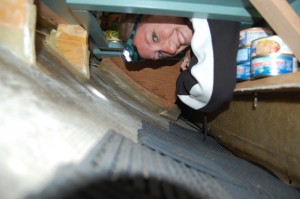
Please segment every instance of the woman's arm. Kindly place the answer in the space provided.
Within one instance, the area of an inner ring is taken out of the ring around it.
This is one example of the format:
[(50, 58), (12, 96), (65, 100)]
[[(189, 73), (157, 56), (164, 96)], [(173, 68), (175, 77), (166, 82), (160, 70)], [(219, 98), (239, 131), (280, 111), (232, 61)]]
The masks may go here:
[(200, 19), (192, 19), (194, 30), (194, 35), (192, 41), (192, 50), (195, 55), (190, 62), (189, 69), (182, 72), (179, 77), (176, 84), (177, 88), (177, 94), (181, 101), (195, 110), (206, 112), (212, 112), (218, 109), (222, 105), (230, 101), (232, 96), (236, 81), (236, 57), (238, 48), (240, 24), (236, 22), (232, 22)]

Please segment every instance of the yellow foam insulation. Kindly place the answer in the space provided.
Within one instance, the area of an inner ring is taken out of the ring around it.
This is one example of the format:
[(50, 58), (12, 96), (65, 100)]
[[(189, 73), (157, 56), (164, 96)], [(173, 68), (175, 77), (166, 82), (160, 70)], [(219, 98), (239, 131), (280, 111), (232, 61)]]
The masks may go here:
[(35, 64), (36, 59), (35, 50), (35, 35), (36, 13), (36, 6), (34, 5), (32, 0), (1, 0), (0, 3), (0, 45), (4, 46), (9, 49), (17, 56), (26, 62), (30, 64)]
[(74, 72), (78, 77), (78, 73), (88, 79), (90, 78), (89, 63), (89, 53), (87, 41), (88, 37), (87, 31), (79, 25), (59, 24), (56, 30), (52, 30), (48, 39), (51, 46), (62, 56), (69, 62), (71, 67), (67, 68), (72, 72)]

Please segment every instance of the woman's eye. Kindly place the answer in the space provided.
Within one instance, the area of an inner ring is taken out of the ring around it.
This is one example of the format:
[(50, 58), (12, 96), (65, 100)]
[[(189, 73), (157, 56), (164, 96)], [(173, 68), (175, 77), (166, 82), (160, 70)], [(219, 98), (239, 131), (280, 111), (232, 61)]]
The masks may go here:
[(158, 38), (155, 32), (152, 33), (152, 38), (154, 42), (157, 42), (158, 40)]

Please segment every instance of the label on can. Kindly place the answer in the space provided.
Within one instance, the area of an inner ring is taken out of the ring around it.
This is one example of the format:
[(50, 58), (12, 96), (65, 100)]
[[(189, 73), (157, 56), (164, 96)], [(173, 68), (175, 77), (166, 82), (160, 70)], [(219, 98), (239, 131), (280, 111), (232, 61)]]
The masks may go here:
[(239, 81), (246, 80), (250, 80), (251, 78), (251, 74), (250, 69), (251, 67), (250, 62), (248, 62), (246, 63), (238, 64), (237, 67), (237, 74), (236, 79)]
[(239, 47), (241, 47), (250, 46), (252, 41), (257, 39), (260, 38), (269, 36), (273, 35), (273, 31), (269, 30), (271, 29), (264, 28), (254, 27), (256, 28), (251, 28), (240, 31), (240, 38)]
[(289, 48), (282, 40), (279, 36), (272, 36), (268, 37), (262, 38), (252, 41), (251, 48), (251, 56), (252, 58), (258, 56), (267, 56), (273, 54), (285, 54), (292, 55), (293, 53)]
[(257, 77), (272, 76), (296, 72), (298, 67), (298, 63), (297, 59), (293, 56), (287, 55), (279, 55), (277, 56), (271, 56), (257, 57), (252, 59), (251, 62), (251, 74), (254, 78)]
[(106, 30), (104, 33), (104, 35), (107, 41), (113, 41), (117, 42), (121, 41), (120, 38), (119, 32), (114, 30)]
[(246, 48), (241, 48), (238, 50), (237, 57), (237, 64), (245, 63), (246, 62), (250, 62), (251, 58), (251, 47), (244, 47)]

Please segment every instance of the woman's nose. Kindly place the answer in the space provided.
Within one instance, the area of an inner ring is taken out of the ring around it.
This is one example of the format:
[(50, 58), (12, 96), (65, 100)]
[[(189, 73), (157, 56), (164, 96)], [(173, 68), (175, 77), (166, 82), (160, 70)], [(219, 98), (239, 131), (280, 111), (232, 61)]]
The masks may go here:
[(161, 51), (162, 51), (166, 53), (171, 55), (175, 55), (176, 51), (177, 51), (177, 47), (176, 47), (175, 43), (171, 42), (173, 41), (167, 40), (163, 42), (161, 47)]

